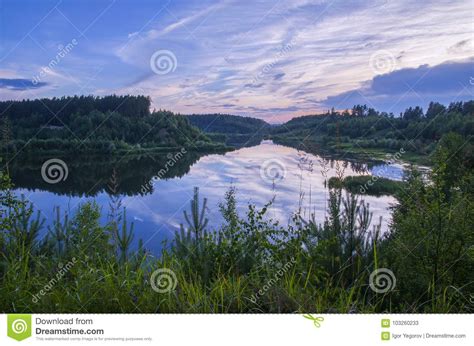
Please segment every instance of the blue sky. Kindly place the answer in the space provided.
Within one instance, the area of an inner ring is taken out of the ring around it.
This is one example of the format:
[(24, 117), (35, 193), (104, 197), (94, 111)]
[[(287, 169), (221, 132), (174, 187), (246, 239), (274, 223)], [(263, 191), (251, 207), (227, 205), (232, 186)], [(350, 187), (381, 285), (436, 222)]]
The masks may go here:
[(446, 103), (474, 98), (474, 55), (473, 26), (474, 2), (465, 0), (411, 1), (400, 0), (348, 1), (303, 0), (283, 1), (241, 1), (235, 0), (207, 1), (122, 0), (48, 1), (0, 0), (0, 100), (84, 94), (144, 94), (152, 96), (153, 107), (184, 113), (227, 113), (259, 117), (271, 122), (280, 122), (295, 116), (320, 112), (330, 108), (345, 109), (356, 103), (364, 103), (381, 110), (397, 113), (409, 106), (420, 105), (424, 107), (432, 100)]

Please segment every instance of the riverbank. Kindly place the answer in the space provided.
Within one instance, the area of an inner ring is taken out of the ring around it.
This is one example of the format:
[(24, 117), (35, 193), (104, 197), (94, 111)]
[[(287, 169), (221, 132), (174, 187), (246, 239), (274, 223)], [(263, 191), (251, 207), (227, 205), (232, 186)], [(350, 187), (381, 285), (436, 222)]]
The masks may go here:
[(382, 163), (386, 162), (396, 154), (399, 162), (423, 166), (431, 166), (432, 164), (430, 157), (425, 155), (421, 155), (416, 153), (404, 150), (402, 154), (400, 154), (401, 149), (399, 150), (375, 148), (361, 148), (361, 147), (349, 142), (339, 143), (330, 143), (318, 142), (295, 137), (273, 136), (271, 138), (275, 143), (289, 146), (312, 153), (324, 156), (324, 155), (339, 159), (349, 159), (367, 161), (371, 161), (375, 163)]
[(47, 149), (36, 148), (28, 146), (15, 151), (7, 151), (4, 149), (0, 151), (0, 155), (4, 158), (4, 162), (12, 157), (21, 156), (25, 156), (37, 158), (40, 157), (61, 157), (73, 154), (76, 155), (98, 156), (105, 155), (119, 156), (123, 155), (136, 156), (147, 154), (154, 154), (173, 153), (182, 151), (200, 153), (223, 153), (235, 150), (235, 148), (221, 143), (209, 143), (193, 145), (173, 146), (150, 146), (126, 145), (118, 146), (112, 141), (103, 148), (91, 148), (86, 146), (82, 146), (75, 143), (62, 147)]
[(363, 176), (348, 176), (341, 180), (337, 177), (331, 177), (328, 182), (329, 189), (340, 188), (344, 188), (345, 190), (355, 194), (361, 195), (382, 196), (386, 195), (389, 196), (396, 196), (406, 187), (406, 183), (372, 175), (367, 175)]

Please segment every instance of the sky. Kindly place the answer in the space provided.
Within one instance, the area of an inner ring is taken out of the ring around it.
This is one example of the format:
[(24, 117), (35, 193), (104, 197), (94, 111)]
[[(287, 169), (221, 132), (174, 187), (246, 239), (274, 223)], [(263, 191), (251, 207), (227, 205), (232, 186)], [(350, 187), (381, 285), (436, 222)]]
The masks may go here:
[(153, 108), (188, 114), (199, 113), (223, 113), (257, 117), (272, 123), (279, 123), (296, 116), (320, 113), (333, 107), (337, 110), (349, 109), (355, 104), (365, 104), (376, 109), (397, 114), (409, 106), (421, 105), (425, 110), (430, 101), (445, 103), (474, 99), (474, 0), (407, 1), (403, 0), (291, 0), (199, 0), (94, 0), (73, 1), (0, 0), (0, 100), (12, 100), (71, 95), (145, 94), (151, 97)]

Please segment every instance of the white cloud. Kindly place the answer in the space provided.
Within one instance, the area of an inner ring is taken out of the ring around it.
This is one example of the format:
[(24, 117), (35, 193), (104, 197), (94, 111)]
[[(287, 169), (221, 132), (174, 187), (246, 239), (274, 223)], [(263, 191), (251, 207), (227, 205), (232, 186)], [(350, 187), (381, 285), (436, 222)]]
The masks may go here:
[[(472, 4), (464, 1), (364, 1), (302, 1), (278, 4), (266, 1), (249, 4), (240, 2), (222, 2), (199, 10), (193, 9), (176, 14), (176, 19), (166, 26), (153, 28), (142, 34), (133, 36), (131, 44), (116, 54), (125, 62), (141, 68), (149, 75), (136, 84), (150, 92), (156, 103), (166, 108), (186, 113), (216, 111), (265, 115), (264, 109), (296, 107), (300, 110), (278, 112), (277, 117), (321, 111), (318, 101), (360, 87), (378, 73), (369, 64), (370, 56), (379, 51), (391, 52), (395, 64), (393, 69), (414, 68), (426, 63), (433, 66), (449, 60), (462, 60), (474, 55), (472, 48)], [(173, 50), (178, 59), (178, 70), (164, 77), (152, 75), (148, 67), (149, 57), (157, 48)], [(234, 108), (218, 108), (223, 104), (236, 104)], [(276, 73), (285, 73), (281, 79), (272, 78)], [(283, 48), (290, 43), (290, 49)], [(245, 86), (253, 83), (253, 87)]]

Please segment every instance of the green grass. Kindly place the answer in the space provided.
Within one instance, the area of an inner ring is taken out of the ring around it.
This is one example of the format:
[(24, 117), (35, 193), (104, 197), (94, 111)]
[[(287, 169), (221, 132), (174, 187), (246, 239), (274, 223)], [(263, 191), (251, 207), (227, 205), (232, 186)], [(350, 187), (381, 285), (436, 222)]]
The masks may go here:
[[(316, 155), (326, 156), (325, 155), (341, 159), (345, 159), (368, 160), (378, 162), (385, 162), (388, 156), (397, 154), (396, 150), (388, 148), (374, 148), (366, 147), (362, 148), (354, 142), (342, 142), (338, 143), (334, 141), (329, 142), (306, 139), (303, 140), (304, 137), (273, 136), (272, 139), (276, 143), (290, 146), (313, 153)], [(400, 157), (400, 161), (417, 165), (430, 166), (432, 165), (432, 161), (430, 155), (424, 155), (406, 150)]]
[[(431, 304), (419, 305), (406, 305), (403, 292), (397, 290), (383, 294), (377, 294), (368, 286), (370, 273), (379, 266), (388, 266), (387, 259), (378, 255), (388, 245), (375, 233), (371, 233), (361, 219), (367, 206), (352, 195), (337, 201), (338, 191), (333, 190), (332, 208), (343, 205), (345, 210), (338, 222), (319, 227), (313, 222), (295, 218), (295, 224), (287, 229), (265, 218), (266, 207), (260, 209), (250, 206), (245, 218), (234, 215), (232, 191), (226, 196), (227, 202), (221, 208), (227, 223), (214, 234), (195, 226), (202, 224), (203, 220), (199, 220), (200, 210), (192, 208), (188, 224), (177, 237), (175, 242), (157, 259), (142, 248), (125, 256), (120, 255), (112, 231), (114, 223), (99, 225), (99, 208), (93, 203), (84, 203), (74, 217), (66, 219), (58, 213), (56, 232), (50, 232), (47, 239), (40, 240), (33, 216), (27, 209), (22, 209), (18, 218), (25, 220), (12, 226), (10, 233), (1, 235), (2, 246), (0, 290), (0, 312), (72, 313), (76, 312), (167, 313), (230, 313), (234, 312), (257, 313), (300, 313), (309, 312), (332, 313), (431, 312), (458, 312), (464, 310), (455, 291), (445, 290), (430, 297)], [(176, 276), (176, 288), (164, 293), (158, 293), (152, 289), (151, 281), (153, 272), (161, 268), (170, 269)], [(350, 233), (344, 225), (355, 224), (353, 246), (345, 241)], [(361, 214), (356, 213), (351, 222), (349, 208), (354, 202)], [(52, 284), (61, 268), (69, 268)], [(350, 258), (355, 248), (359, 248), (357, 256)], [(196, 190), (195, 201), (201, 201)]]
[[(132, 313), (376, 313), (467, 313), (472, 311), (471, 298), (474, 286), (472, 247), (474, 243), (474, 199), (472, 195), (472, 167), (461, 150), (462, 138), (450, 135), (437, 153), (437, 165), (431, 174), (428, 184), (416, 170), (409, 171), (404, 188), (407, 193), (398, 195), (398, 203), (392, 207), (392, 218), (388, 232), (381, 235), (381, 223), (373, 220), (369, 204), (350, 190), (344, 194), (340, 185), (330, 187), (326, 219), (305, 218), (297, 211), (289, 225), (283, 226), (267, 217), (271, 202), (261, 208), (249, 204), (245, 215), (237, 214), (236, 189), (230, 188), (218, 208), (225, 222), (216, 229), (208, 229), (206, 201), (195, 188), (190, 211), (181, 218), (183, 224), (172, 242), (164, 245), (161, 255), (155, 257), (141, 244), (135, 252), (130, 249), (133, 230), (120, 206), (120, 196), (111, 196), (109, 219), (105, 224), (100, 222), (102, 213), (94, 202), (88, 202), (80, 206), (74, 215), (59, 213), (45, 238), (38, 235), (45, 230), (40, 216), (29, 203), (12, 196), (10, 178), (0, 171), (0, 312), (99, 313), (115, 312)], [(376, 270), (389, 270), (395, 279), (382, 280), (387, 290), (380, 292), (372, 289), (378, 279), (371, 280)], [(371, 177), (348, 178), (347, 186), (358, 186)], [(170, 271), (170, 280), (154, 280), (159, 269)], [(381, 180), (377, 189), (389, 189)], [(161, 293), (156, 288), (169, 288)]]
[(328, 182), (330, 188), (343, 188), (348, 191), (355, 194), (364, 195), (364, 194), (376, 196), (389, 195), (397, 195), (403, 188), (405, 184), (401, 181), (396, 181), (385, 178), (369, 175), (363, 176), (347, 176), (342, 181), (336, 177), (331, 177)]
[[(223, 152), (234, 150), (234, 148), (221, 143), (202, 143), (198, 145), (170, 146), (142, 147), (132, 145), (128, 145), (123, 148), (118, 148), (111, 151), (96, 149), (85, 148), (83, 149), (75, 149), (74, 153), (93, 155), (133, 155), (176, 152), (183, 150), (184, 149), (190, 152), (202, 152), (206, 153)], [(39, 156), (44, 157), (53, 155), (60, 156), (64, 156), (66, 151), (60, 148), (54, 149), (46, 149), (26, 148), (24, 154), (37, 157)], [(5, 157), (14, 155), (15, 154), (5, 152), (4, 148), (0, 148), (0, 153)]]
[[(349, 143), (345, 143), (340, 145), (340, 150), (344, 151), (350, 154), (356, 155), (360, 158), (378, 160), (382, 161), (387, 160), (387, 155), (392, 155), (398, 153), (392, 149), (372, 148), (361, 148), (355, 145)], [(400, 160), (404, 162), (418, 165), (431, 166), (432, 164), (431, 160), (429, 155), (422, 155), (417, 153), (411, 152), (406, 152), (401, 155)]]

